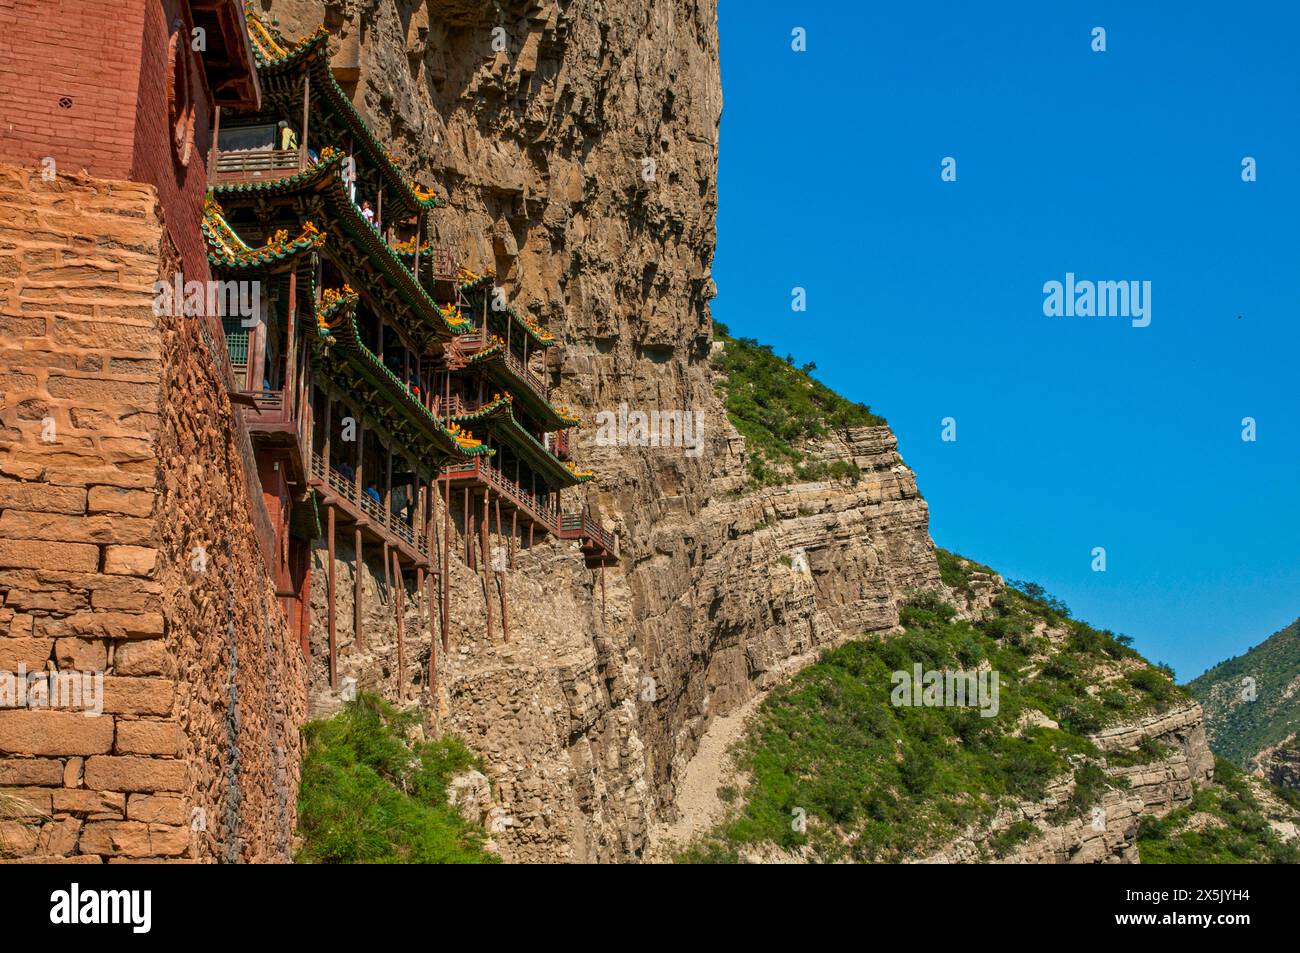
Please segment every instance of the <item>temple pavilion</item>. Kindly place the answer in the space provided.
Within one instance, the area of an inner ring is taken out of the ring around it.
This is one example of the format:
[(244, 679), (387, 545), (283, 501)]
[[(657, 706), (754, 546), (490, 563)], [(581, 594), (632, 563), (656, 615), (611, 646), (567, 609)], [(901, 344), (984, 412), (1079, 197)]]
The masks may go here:
[[(257, 111), (217, 110), (203, 227), (215, 279), (259, 282), (261, 315), (222, 319), (238, 389), (232, 397), (247, 419), (277, 550), (279, 593), (291, 625), (307, 652), (311, 585), (327, 585), (330, 682), (337, 685), (334, 551), (341, 533), (361, 555), (380, 555), (390, 584), (414, 573), (417, 593), (427, 593), (446, 649), (453, 509), (457, 511), (465, 564), (483, 573), (485, 584), (489, 633), (497, 599), (502, 636), (508, 638), (507, 605), (500, 574), (513, 565), (515, 552), (547, 535), (578, 542), (590, 569), (617, 562), (617, 541), (589, 510), (564, 511), (563, 491), (592, 479), (571, 457), (574, 414), (552, 402), (544, 354), (557, 343), (554, 336), (504, 302), (492, 275), (469, 272), (449, 246), (428, 239), (439, 198), (406, 176), (340, 87), (330, 69), (329, 39), (324, 27), (293, 43), (246, 5), (247, 23), (263, 92)], [(312, 543), (324, 537), (329, 553), (327, 580), (311, 580)], [(363, 644), (361, 573), (356, 572), (353, 623), (358, 643)], [(405, 587), (397, 584), (399, 669), (405, 667), (400, 601)], [(443, 502), (441, 527), (433, 504)]]

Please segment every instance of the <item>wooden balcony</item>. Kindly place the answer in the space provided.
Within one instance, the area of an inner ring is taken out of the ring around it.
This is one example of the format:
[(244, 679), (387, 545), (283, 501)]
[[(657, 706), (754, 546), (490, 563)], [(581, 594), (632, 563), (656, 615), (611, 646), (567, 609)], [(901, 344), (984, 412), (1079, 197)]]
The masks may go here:
[(472, 460), (443, 467), (439, 479), (454, 486), (470, 484), (490, 489), (499, 494), (503, 501), (513, 506), (536, 526), (558, 536), (559, 511), (544, 499), (519, 485), (482, 458), (476, 458)]
[(285, 150), (266, 150), (218, 151), (212, 175), (212, 184), (232, 184), (275, 180), (296, 174), (305, 168), (304, 155), (301, 149)]
[(313, 452), (311, 456), (311, 482), (324, 504), (336, 506), (345, 517), (349, 518), (383, 542), (395, 548), (417, 565), (427, 566), (429, 562), (429, 549), (428, 538), (364, 493), (359, 493), (356, 482), (346, 477), (331, 466), (327, 468), (320, 454)]
[(575, 514), (564, 514), (560, 519), (558, 537), (562, 539), (571, 539), (580, 541), (584, 556), (589, 567), (617, 564), (619, 555), (616, 537), (584, 512)]

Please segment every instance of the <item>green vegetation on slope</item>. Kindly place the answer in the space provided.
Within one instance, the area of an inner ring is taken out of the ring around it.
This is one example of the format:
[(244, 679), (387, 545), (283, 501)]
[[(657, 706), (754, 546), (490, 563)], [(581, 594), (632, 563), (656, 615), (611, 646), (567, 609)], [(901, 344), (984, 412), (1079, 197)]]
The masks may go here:
[[(1300, 692), (1286, 691), (1300, 676), (1300, 623), (1299, 619), (1242, 655), (1222, 662), (1188, 684), (1187, 689), (1203, 706), (1211, 746), (1215, 753), (1245, 768), (1251, 758), (1265, 748), (1276, 744), (1300, 729)], [(1254, 700), (1248, 700), (1247, 688), (1253, 688)], [(1252, 685), (1243, 684), (1247, 678), (1254, 680)]]
[(865, 405), (849, 401), (812, 378), (813, 364), (796, 367), (791, 359), (776, 357), (770, 345), (763, 345), (750, 338), (731, 338), (725, 325), (714, 322), (715, 339), (724, 345), (714, 357), (714, 366), (726, 377), (717, 385), (732, 423), (747, 441), (752, 479), (759, 485), (780, 484), (792, 476), (802, 480), (856, 477), (856, 470), (849, 462), (822, 464), (807, 460), (803, 449), (807, 441), (839, 428), (880, 425), (886, 422)]
[(1300, 849), (1294, 844), (1284, 843), (1271, 828), (1259, 802), (1242, 772), (1224, 758), (1217, 758), (1214, 783), (1197, 791), (1191, 802), (1160, 819), (1149, 816), (1143, 818), (1138, 832), (1138, 846), (1142, 863), (1149, 864), (1300, 863)]
[[(1061, 615), (1045, 603), (1006, 589), (989, 618), (974, 625), (955, 618), (954, 610), (931, 595), (920, 596), (902, 611), (903, 635), (851, 643), (827, 652), (764, 700), (736, 754), (748, 783), (725, 822), (682, 850), (683, 862), (737, 861), (746, 849), (769, 845), (789, 850), (802, 849), (818, 860), (891, 861), (939, 849), (967, 826), (987, 824), (1005, 799), (1041, 800), (1050, 781), (1074, 772), (1076, 795), (1051, 821), (1082, 814), (1116, 783), (1104, 773), (1088, 732), (1171, 705), (1185, 697), (1164, 672), (1154, 669), (1113, 636)], [(897, 706), (891, 703), (892, 672), (911, 672), (917, 662), (925, 671), (972, 670), (987, 664), (1000, 675), (997, 717), (983, 718), (977, 708)], [(993, 855), (1004, 854), (1037, 832), (1033, 824), (1021, 823), (990, 840)], [(1028, 727), (1021, 715), (1034, 709), (1060, 725)], [(947, 559), (947, 574), (971, 571), (972, 565), (955, 556)], [(1128, 752), (1129, 761), (1158, 758), (1162, 751)], [(1035, 621), (1046, 622), (1058, 635), (1035, 634)], [(803, 811), (807, 830), (795, 822)]]
[(498, 858), (482, 849), (483, 833), (465, 822), (447, 802), (447, 784), (454, 775), (475, 765), (474, 756), (453, 737), (415, 743), (408, 736), (418, 721), (418, 712), (401, 713), (374, 696), (361, 695), (333, 718), (308, 724), (304, 729), (306, 752), (303, 760), (298, 832), (302, 841), (295, 860), (304, 863), (492, 863)]

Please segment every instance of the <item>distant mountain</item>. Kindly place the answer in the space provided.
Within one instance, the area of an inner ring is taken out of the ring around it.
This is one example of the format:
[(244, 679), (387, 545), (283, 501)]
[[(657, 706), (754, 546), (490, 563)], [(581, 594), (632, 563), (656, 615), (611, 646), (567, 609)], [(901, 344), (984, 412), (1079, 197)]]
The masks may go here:
[(1215, 753), (1244, 767), (1249, 767), (1252, 758), (1265, 749), (1276, 745), (1300, 729), (1300, 618), (1241, 656), (1221, 662), (1188, 684), (1187, 688), (1203, 707), (1210, 746)]

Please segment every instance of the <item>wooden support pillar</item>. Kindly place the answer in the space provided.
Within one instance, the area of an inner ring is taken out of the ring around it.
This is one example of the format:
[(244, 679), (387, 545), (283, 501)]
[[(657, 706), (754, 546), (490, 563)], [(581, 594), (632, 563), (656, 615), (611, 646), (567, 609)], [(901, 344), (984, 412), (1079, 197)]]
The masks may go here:
[(451, 491), (450, 479), (445, 481), (444, 534), (442, 549), (442, 569), (440, 582), (442, 593), (441, 601), (442, 639), (444, 652), (449, 648), (448, 632), (449, 628), (449, 563), (451, 536), (451, 515), (450, 511)]
[(468, 568), (473, 569), (473, 531), (474, 517), (470, 502), (470, 490), (467, 483), (464, 491), (463, 514), (466, 554), (466, 563)]
[(299, 149), (299, 170), (305, 169), (308, 154), (309, 110), (310, 88), (310, 72), (304, 72), (304, 85), (302, 109), (302, 134)]
[[(288, 300), (286, 322), (286, 339), (284, 347), (285, 357), (285, 379), (281, 381), (281, 387), (287, 401), (295, 394), (298, 377), (296, 371), (297, 356), (296, 339), (296, 268), (289, 272), (288, 287)], [(299, 407), (296, 400), (292, 406), (295, 413)]]
[(395, 589), (394, 594), (394, 603), (397, 615), (398, 687), (398, 701), (405, 700), (407, 689), (405, 662), (404, 633), (404, 585), (398, 552), (394, 549), (392, 553), (392, 570)]
[(325, 404), (324, 429), (322, 447), (322, 456), (324, 468), (323, 476), (328, 484), (331, 462), (330, 458), (331, 450), (332, 412), (333, 399), (331, 393), (326, 390), (325, 395)]
[[(507, 598), (504, 580), (505, 574), (503, 570), (497, 570), (495, 566), (495, 553), (494, 556), (493, 574), (495, 577), (501, 605), (501, 623), (504, 642), (509, 642)], [(497, 547), (501, 546), (501, 523), (500, 494), (494, 501), (495, 507), (495, 520)]]
[(517, 535), (517, 525), (518, 507), (516, 506), (512, 512), (512, 517), (511, 534), (509, 546), (509, 567), (512, 571), (515, 567), (515, 554)]
[(336, 584), (335, 571), (335, 540), (336, 518), (335, 508), (332, 504), (327, 507), (328, 541), (328, 608), (327, 612), (330, 685), (332, 690), (337, 690), (336, 620), (335, 607)]
[(213, 138), (207, 164), (207, 181), (210, 188), (214, 180), (219, 156), (219, 140), (221, 113), (221, 107), (217, 106), (214, 110)]
[(435, 594), (432, 588), (434, 575), (430, 574), (427, 579), (429, 590), (424, 596), (429, 607), (429, 622), (430, 654), (427, 681), (427, 685), (431, 706), (436, 716), (437, 708), (437, 688), (436, 675), (437, 669), (436, 660), (438, 645), (434, 630), (435, 606)]
[(354, 565), (354, 644), (359, 649), (363, 647), (365, 643), (363, 632), (362, 613), (362, 577), (364, 563), (362, 533), (359, 525), (354, 528), (354, 548), (355, 552)]
[(357, 494), (356, 501), (359, 512), (365, 512), (361, 509), (364, 493), (364, 476), (363, 472), (364, 461), (365, 423), (359, 412), (354, 410), (354, 420), (356, 427), (356, 488)]
[(483, 562), (482, 571), (485, 599), (487, 638), (491, 641), (492, 631), (491, 571), (491, 559), (488, 549), (489, 544), (488, 535), (489, 503), (490, 491), (485, 488), (483, 500), (483, 513), (480, 531), (480, 554)]

